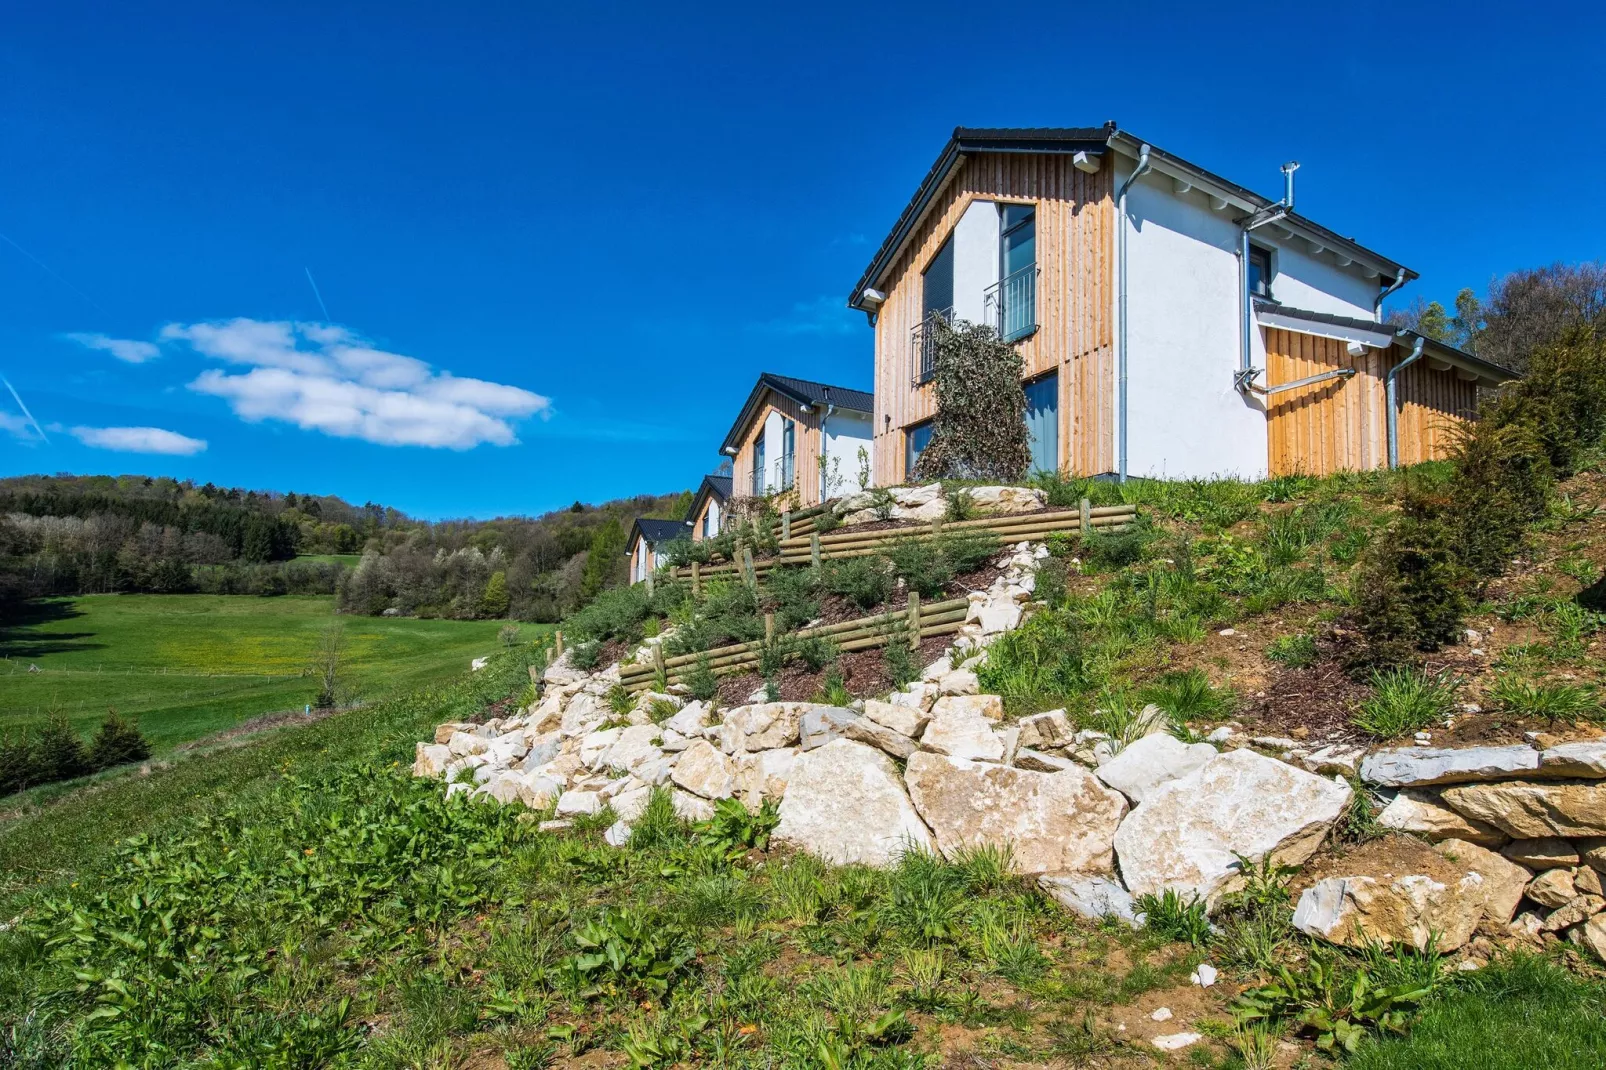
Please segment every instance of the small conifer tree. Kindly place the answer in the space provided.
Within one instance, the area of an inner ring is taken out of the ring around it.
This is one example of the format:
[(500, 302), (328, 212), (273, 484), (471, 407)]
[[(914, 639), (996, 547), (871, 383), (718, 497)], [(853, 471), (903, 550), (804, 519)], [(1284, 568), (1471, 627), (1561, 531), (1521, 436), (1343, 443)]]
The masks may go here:
[(96, 770), (144, 760), (150, 756), (151, 750), (149, 743), (140, 731), (136, 722), (121, 715), (113, 708), (108, 708), (107, 716), (91, 742), (89, 750), (89, 761)]

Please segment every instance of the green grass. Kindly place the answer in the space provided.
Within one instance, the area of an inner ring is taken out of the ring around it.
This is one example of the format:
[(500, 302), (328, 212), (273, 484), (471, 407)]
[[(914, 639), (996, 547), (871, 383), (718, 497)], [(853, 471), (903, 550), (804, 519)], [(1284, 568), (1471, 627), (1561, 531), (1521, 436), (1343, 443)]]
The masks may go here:
[(1433, 726), (1450, 714), (1454, 706), (1459, 681), (1446, 674), (1434, 674), (1406, 668), (1374, 672), (1372, 678), (1373, 694), (1363, 702), (1352, 722), (1356, 728), (1378, 739), (1395, 739)]
[(361, 560), (361, 554), (300, 554), (294, 559), (297, 561), (316, 564), (340, 564), (350, 568), (355, 568)]
[(1544, 958), (1516, 956), (1487, 966), (1428, 1003), (1406, 1038), (1367, 1041), (1356, 1055), (1344, 1063), (1347, 1070), (1509, 1070), (1593, 1070), (1606, 1065), (1606, 985), (1581, 979)]
[(145, 775), (118, 775), (15, 814), (0, 824), (0, 918), (10, 918), (39, 888), (68, 883), (99, 864), (121, 839), (159, 833), (165, 828), (213, 815), (229, 807), (257, 805), (290, 775), (309, 776), (355, 761), (410, 763), (415, 741), (429, 737), (438, 722), (461, 718), (521, 688), (528, 680), (522, 646), (499, 656), (481, 673), (458, 672), (455, 679), (306, 725), (296, 725), (253, 735), (224, 747), (187, 754)]
[[(261, 714), (302, 708), (318, 691), (307, 670), (316, 640), (334, 616), (332, 598), (319, 596), (105, 595), (37, 602), (17, 625), (0, 634), (0, 730), (42, 723), (50, 709), (59, 706), (82, 735), (92, 734), (109, 705), (136, 718), (159, 755), (176, 745), (233, 726)], [(360, 698), (370, 699), (450, 677), (498, 647), (497, 632), (504, 622), (343, 617), (351, 683)], [(543, 626), (525, 625), (522, 637), (532, 639)]]

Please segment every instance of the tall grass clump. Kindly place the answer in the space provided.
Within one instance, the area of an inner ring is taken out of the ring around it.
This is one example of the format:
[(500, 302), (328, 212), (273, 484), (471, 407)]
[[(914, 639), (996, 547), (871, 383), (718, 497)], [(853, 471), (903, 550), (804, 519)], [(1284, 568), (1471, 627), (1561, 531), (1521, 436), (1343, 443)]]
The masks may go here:
[(1443, 720), (1452, 712), (1459, 682), (1447, 673), (1432, 674), (1404, 667), (1374, 672), (1371, 679), (1373, 694), (1362, 703), (1352, 722), (1356, 728), (1379, 739), (1393, 739), (1422, 730)]

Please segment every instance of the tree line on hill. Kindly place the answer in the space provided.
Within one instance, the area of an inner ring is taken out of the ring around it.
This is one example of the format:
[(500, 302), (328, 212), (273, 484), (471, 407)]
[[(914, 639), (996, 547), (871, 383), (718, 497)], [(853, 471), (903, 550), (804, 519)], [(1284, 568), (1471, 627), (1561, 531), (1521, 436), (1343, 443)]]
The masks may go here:
[[(334, 496), (254, 491), (147, 476), (29, 476), (0, 479), (0, 614), (27, 598), (98, 593), (335, 594), (346, 612), (556, 621), (601, 589), (624, 581), (626, 531), (638, 516), (682, 516), (690, 493), (639, 496), (594, 506), (579, 503), (543, 516), (427, 522), (370, 502), (358, 507)], [(351, 564), (330, 558), (340, 554), (358, 558)]]

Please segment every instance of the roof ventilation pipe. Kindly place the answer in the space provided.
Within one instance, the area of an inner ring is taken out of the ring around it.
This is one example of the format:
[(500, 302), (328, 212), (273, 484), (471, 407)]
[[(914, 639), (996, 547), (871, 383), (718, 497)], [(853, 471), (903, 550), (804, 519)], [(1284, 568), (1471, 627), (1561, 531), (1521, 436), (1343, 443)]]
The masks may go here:
[(1290, 211), (1294, 210), (1295, 198), (1295, 173), (1300, 166), (1299, 161), (1289, 161), (1280, 166), (1285, 180), (1285, 193), (1282, 204)]
[(1118, 220), (1118, 262), (1119, 266), (1118, 295), (1119, 321), (1117, 422), (1118, 426), (1118, 480), (1123, 483), (1127, 481), (1128, 469), (1128, 338), (1127, 229), (1126, 199), (1129, 190), (1136, 181), (1151, 169), (1151, 147), (1146, 143), (1141, 145), (1137, 166), (1120, 188), (1117, 198)]
[(1397, 374), (1422, 357), (1425, 340), (1423, 336), (1417, 334), (1411, 354), (1389, 370), (1386, 376), (1386, 424), (1388, 465), (1391, 470), (1398, 467), (1397, 390)]

